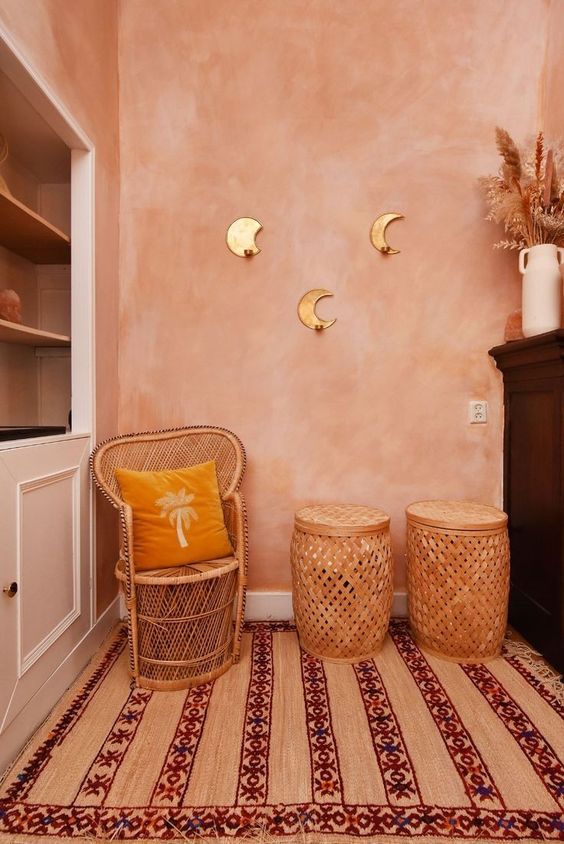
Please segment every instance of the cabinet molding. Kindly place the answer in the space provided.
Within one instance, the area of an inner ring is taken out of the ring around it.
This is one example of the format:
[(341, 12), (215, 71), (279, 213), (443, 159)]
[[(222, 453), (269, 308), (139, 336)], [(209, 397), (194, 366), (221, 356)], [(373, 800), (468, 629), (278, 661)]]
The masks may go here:
[[(71, 521), (72, 541), (71, 566), (64, 576), (72, 578), (72, 605), (69, 610), (34, 647), (24, 654), (23, 641), (23, 609), (20, 609), (18, 622), (19, 657), (18, 678), (19, 680), (68, 628), (79, 617), (81, 610), (81, 601), (80, 597), (81, 583), (80, 516), (81, 509), (80, 494), (80, 466), (76, 465), (64, 470), (39, 477), (18, 484), (18, 532), (19, 536), (17, 570), (20, 584), (24, 578), (22, 553), (25, 543), (25, 533), (34, 529), (24, 523), (24, 497), (38, 490), (70, 480), (72, 493)], [(22, 591), (21, 597), (22, 603), (26, 597)]]

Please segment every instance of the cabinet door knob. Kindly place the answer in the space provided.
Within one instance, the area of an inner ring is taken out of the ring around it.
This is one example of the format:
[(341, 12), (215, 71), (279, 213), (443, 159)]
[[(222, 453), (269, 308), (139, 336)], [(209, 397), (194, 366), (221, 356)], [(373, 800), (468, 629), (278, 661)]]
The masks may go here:
[(17, 582), (13, 582), (8, 586), (3, 587), (3, 592), (10, 598), (15, 596), (18, 590), (18, 586)]

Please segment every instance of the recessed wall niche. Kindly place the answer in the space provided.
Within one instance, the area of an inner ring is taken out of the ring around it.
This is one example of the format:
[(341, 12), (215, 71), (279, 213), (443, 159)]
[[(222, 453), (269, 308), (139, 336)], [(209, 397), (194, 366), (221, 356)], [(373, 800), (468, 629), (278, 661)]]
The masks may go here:
[(0, 440), (68, 431), (71, 402), (71, 363), (70, 184), (71, 162), (70, 150), (5, 74), (0, 72), (0, 133), (7, 143), (7, 156), (0, 166), (0, 289), (14, 289), (21, 301), (21, 324), (0, 318)]

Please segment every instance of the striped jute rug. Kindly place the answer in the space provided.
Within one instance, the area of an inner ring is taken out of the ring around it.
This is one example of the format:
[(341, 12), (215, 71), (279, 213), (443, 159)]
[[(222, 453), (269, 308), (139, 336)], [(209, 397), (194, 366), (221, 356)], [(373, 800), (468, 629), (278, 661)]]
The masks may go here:
[(455, 665), (423, 654), (413, 642), (406, 621), (396, 620), (379, 657), (354, 666), (324, 663), (301, 652), (294, 628), (288, 624), (250, 624), (245, 632), (242, 661), (214, 683), (183, 692), (163, 693), (131, 688), (127, 672), (124, 630), (118, 630), (36, 735), (6, 777), (0, 791), (0, 842), (91, 840), (179, 841), (205, 839), (227, 842), (236, 837), (307, 842), (394, 842), (400, 838), (420, 838), (424, 843), (447, 839), (510, 840), (564, 840), (564, 709), (556, 682), (543, 681), (522, 646), (510, 648), (505, 657), (485, 665)]

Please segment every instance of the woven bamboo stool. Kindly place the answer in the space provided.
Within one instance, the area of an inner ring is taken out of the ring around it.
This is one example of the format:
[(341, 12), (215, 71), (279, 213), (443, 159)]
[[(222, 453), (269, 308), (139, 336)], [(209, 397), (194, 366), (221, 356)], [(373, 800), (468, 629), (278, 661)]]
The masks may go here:
[(301, 645), (309, 654), (334, 662), (354, 663), (370, 658), (381, 648), (388, 627), (393, 593), (389, 516), (380, 510), (356, 505), (318, 505), (304, 508), (296, 513), (291, 549), (294, 613)]
[(432, 654), (456, 662), (483, 662), (499, 656), (506, 628), (509, 590), (509, 549), (506, 514), (495, 507), (462, 501), (438, 501), (419, 501), (407, 507), (408, 598), (410, 621), (416, 643)]

